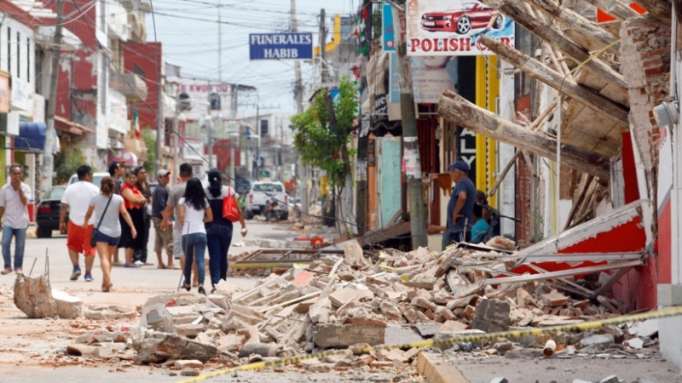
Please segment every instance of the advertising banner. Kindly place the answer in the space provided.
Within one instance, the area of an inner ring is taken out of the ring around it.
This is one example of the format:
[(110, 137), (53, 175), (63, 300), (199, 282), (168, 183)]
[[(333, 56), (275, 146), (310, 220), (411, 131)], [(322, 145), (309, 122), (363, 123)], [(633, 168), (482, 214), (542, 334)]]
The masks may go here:
[(385, 0), (383, 4), (382, 15), (383, 19), (382, 24), (383, 33), (382, 34), (382, 40), (383, 50), (386, 52), (392, 52), (396, 51), (397, 38), (396, 31), (397, 24), (395, 22), (398, 18), (393, 6)]
[(250, 60), (279, 60), (312, 59), (313, 55), (313, 40), (312, 33), (260, 33), (249, 35)]
[(485, 35), (513, 48), (514, 45), (514, 25), (511, 19), (491, 8), (477, 1), (465, 0), (413, 0), (407, 2), (407, 54), (414, 56), (465, 56), (494, 54), (478, 41), (480, 36)]

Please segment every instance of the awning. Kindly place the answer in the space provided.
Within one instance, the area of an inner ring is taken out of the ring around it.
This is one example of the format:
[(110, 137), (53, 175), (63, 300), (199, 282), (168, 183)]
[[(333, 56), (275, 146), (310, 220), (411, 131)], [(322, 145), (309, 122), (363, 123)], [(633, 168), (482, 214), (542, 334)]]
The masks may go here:
[(80, 136), (86, 133), (94, 133), (93, 130), (85, 126), (71, 121), (63, 117), (55, 116), (55, 129), (60, 131), (74, 135)]
[(43, 151), (45, 147), (46, 133), (46, 125), (42, 123), (20, 123), (19, 135), (15, 137), (15, 150), (34, 151)]

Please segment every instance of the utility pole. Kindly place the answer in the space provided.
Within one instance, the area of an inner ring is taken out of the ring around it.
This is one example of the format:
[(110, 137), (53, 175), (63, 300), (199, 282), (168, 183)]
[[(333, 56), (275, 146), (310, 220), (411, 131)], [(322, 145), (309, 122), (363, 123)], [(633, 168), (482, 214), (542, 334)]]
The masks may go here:
[[(214, 143), (213, 137), (214, 129), (217, 127), (220, 116), (220, 110), (213, 111), (209, 104), (209, 113), (211, 114), (210, 123), (208, 129), (208, 165), (209, 169), (213, 168)], [(218, 90), (220, 90), (222, 86), (222, 23), (221, 0), (217, 0), (217, 5), (218, 43)], [(220, 106), (222, 109), (222, 98), (218, 92), (216, 92), (221, 99), (220, 102)], [(232, 163), (233, 159), (230, 155), (230, 163)]]
[(326, 60), (326, 36), (327, 32), (326, 27), (326, 13), (324, 7), (320, 12), (319, 38), (320, 52), (321, 74), (321, 86), (324, 87), (329, 80), (328, 76), (328, 72)]
[(52, 152), (56, 139), (55, 120), (57, 97), (57, 90), (59, 73), (60, 69), (63, 20), (63, 0), (56, 0), (57, 23), (55, 29), (55, 34), (53, 38), (52, 56), (50, 78), (49, 98), (47, 112), (47, 127), (45, 147), (43, 155), (43, 164), (41, 174), (41, 190), (46, 194), (52, 187), (52, 181), (54, 170), (54, 157)]
[(156, 156), (156, 160), (154, 165), (154, 169), (155, 173), (154, 176), (155, 178), (161, 166), (162, 146), (162, 142), (164, 139), (165, 121), (164, 117), (163, 94), (163, 80), (161, 76), (162, 72), (160, 68), (159, 73), (159, 82), (157, 85), (158, 89), (157, 94), (157, 116), (156, 139), (155, 150)]
[[(398, 54), (400, 66), (400, 97), (402, 128), (402, 142), (406, 167), (407, 184), (410, 216), (411, 239), (413, 248), (429, 245), (426, 232), (427, 225), (426, 208), (422, 191), (421, 168), (416, 121), (416, 114), (410, 62), (407, 56), (407, 47), (405, 38), (406, 26), (400, 20), (401, 30), (399, 34)], [(402, 16), (401, 20), (406, 19)]]
[[(299, 155), (297, 170), (297, 179), (300, 180), (298, 187), (298, 194), (301, 199), (302, 214), (308, 214), (309, 210), (309, 205), (307, 188), (308, 182), (307, 169)], [(303, 98), (304, 92), (300, 61), (296, 60), (294, 63), (294, 74), (295, 78), (294, 93), (297, 114), (303, 113), (304, 109), (303, 104)], [(290, 0), (290, 14), (291, 32), (298, 32), (296, 0)]]

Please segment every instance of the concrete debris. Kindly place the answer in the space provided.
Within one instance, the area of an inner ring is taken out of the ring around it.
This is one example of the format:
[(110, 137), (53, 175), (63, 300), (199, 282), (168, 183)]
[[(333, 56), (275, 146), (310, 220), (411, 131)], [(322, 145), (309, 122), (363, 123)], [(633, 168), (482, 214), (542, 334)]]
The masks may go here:
[(657, 335), (659, 327), (658, 324), (658, 320), (654, 319), (655, 320), (650, 320), (639, 322), (634, 323), (629, 327), (628, 332), (634, 336), (638, 336), (644, 338), (651, 338)]
[(489, 382), (492, 383), (509, 383), (509, 380), (503, 377), (495, 377)]
[(633, 338), (626, 341), (625, 344), (629, 347), (636, 350), (641, 349), (644, 347), (644, 342), (641, 338), (635, 337), (637, 338)]
[[(291, 269), (281, 274), (272, 274), (262, 279), (259, 285), (248, 291), (238, 291), (223, 284), (209, 297), (186, 293), (167, 294), (151, 298), (141, 309), (140, 331), (134, 342), (137, 363), (159, 363), (176, 360), (198, 360), (203, 363), (217, 356), (239, 358), (244, 362), (332, 348), (371, 349), (371, 346), (386, 344), (395, 345), (408, 344), (431, 338), (439, 341), (458, 335), (503, 331), (517, 327), (579, 323), (593, 316), (607, 316), (610, 311), (583, 298), (577, 299), (562, 290), (562, 282), (549, 281), (514, 284), (485, 285), (483, 281), (500, 276), (507, 276), (513, 268), (512, 256), (506, 251), (514, 246), (498, 238), (495, 247), (506, 250), (500, 251), (484, 247), (474, 249), (452, 246), (440, 253), (420, 249), (410, 252), (385, 248), (369, 258), (355, 242), (346, 243), (344, 258), (332, 254), (323, 256), (306, 265), (305, 269)], [(387, 353), (374, 351), (336, 360), (307, 361), (299, 366), (311, 371), (368, 366), (376, 368), (412, 361), (417, 354), (408, 349)], [(486, 345), (459, 344), (456, 348), (465, 352), (481, 346), (488, 355), (512, 353), (518, 346), (506, 340), (499, 340)], [(530, 345), (554, 354), (580, 342), (580, 338), (569, 341), (567, 335), (548, 342), (548, 337)], [(596, 334), (581, 343), (581, 348), (614, 342), (613, 334)], [(176, 369), (185, 370), (190, 367), (183, 366)]]
[(621, 381), (616, 375), (612, 375), (600, 380), (600, 382), (598, 383), (621, 383)]
[(14, 302), (16, 306), (30, 318), (42, 318), (57, 317), (65, 319), (74, 319), (80, 317), (82, 312), (82, 302), (80, 299), (60, 290), (54, 290), (50, 288), (49, 278), (45, 275), (34, 278), (28, 277), (22, 274), (18, 274), (14, 286)]
[(582, 347), (599, 346), (608, 345), (613, 344), (615, 339), (612, 334), (598, 334), (594, 335), (581, 339), (580, 343)]

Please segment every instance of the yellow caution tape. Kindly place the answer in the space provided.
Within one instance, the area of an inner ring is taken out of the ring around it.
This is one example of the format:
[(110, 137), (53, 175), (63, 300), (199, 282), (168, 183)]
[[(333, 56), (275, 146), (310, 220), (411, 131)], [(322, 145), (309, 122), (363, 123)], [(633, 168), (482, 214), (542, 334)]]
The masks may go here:
[[(483, 334), (471, 334), (454, 336), (450, 338), (442, 340), (429, 339), (400, 345), (382, 345), (372, 346), (371, 349), (377, 350), (386, 349), (402, 349), (406, 350), (416, 348), (421, 349), (438, 348), (445, 349), (461, 343), (481, 344), (490, 341), (495, 341), (500, 338), (513, 339), (518, 339), (531, 336), (549, 335), (570, 332), (581, 332), (600, 329), (605, 327), (640, 321), (670, 317), (682, 315), (682, 306), (675, 306), (645, 313), (625, 315), (601, 320), (590, 321), (574, 324), (554, 326), (543, 328), (534, 328)], [(317, 359), (345, 353), (345, 350), (330, 350), (320, 352), (281, 358), (276, 360), (251, 363), (235, 367), (219, 369), (191, 378), (180, 381), (179, 383), (200, 383), (209, 379), (237, 372), (255, 371), (275, 367), (294, 365), (304, 360)]]

